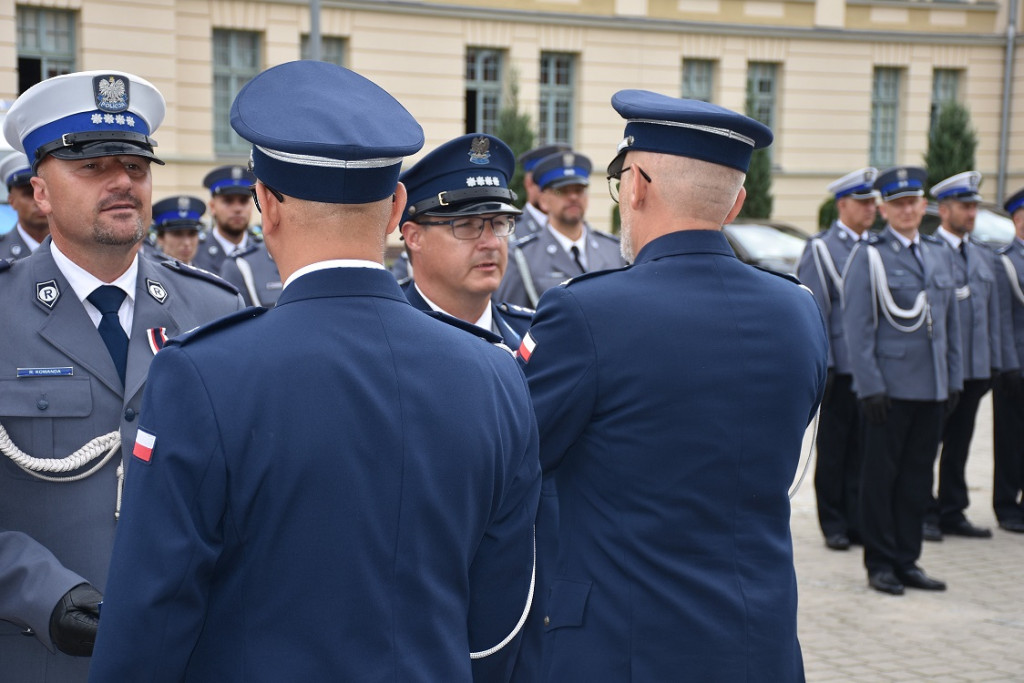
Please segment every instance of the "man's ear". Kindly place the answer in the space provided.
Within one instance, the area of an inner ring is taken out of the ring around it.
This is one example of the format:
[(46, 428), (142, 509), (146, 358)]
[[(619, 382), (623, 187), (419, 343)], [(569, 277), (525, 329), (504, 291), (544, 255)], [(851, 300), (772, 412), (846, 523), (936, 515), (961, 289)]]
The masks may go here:
[(42, 213), (48, 215), (52, 213), (52, 207), (49, 198), (48, 188), (44, 179), (38, 176), (33, 176), (30, 180), (33, 191), (33, 198)]
[(745, 201), (747, 194), (745, 187), (741, 186), (733, 206), (723, 223), (724, 226), (730, 223), (736, 218), (742, 207)]
[(391, 234), (400, 226), (402, 216), (404, 213), (407, 200), (407, 191), (403, 183), (399, 182), (393, 195), (392, 200), (391, 211), (387, 228), (386, 234)]
[(405, 221), (400, 227), (404, 242), (410, 252), (416, 252), (422, 249), (422, 245), (421, 240), (424, 228), (420, 225), (412, 221)]

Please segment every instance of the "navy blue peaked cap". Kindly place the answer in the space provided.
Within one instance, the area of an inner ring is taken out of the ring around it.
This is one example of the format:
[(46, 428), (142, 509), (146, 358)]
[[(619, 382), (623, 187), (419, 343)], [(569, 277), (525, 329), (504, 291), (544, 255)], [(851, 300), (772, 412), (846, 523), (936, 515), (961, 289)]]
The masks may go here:
[(885, 202), (904, 197), (913, 196), (920, 197), (924, 195), (924, 186), (927, 180), (927, 172), (924, 168), (913, 166), (898, 166), (887, 169), (879, 174), (875, 182), (875, 188), (880, 192), (881, 200)]
[(567, 143), (559, 142), (535, 147), (523, 153), (518, 157), (518, 161), (526, 172), (531, 172), (540, 160), (555, 153), (570, 151), (572, 147)]
[(459, 216), (493, 213), (518, 214), (522, 213), (512, 203), (517, 196), (507, 185), (515, 169), (515, 159), (509, 146), (496, 137), (481, 133), (462, 136), (443, 144), (428, 154), (399, 177), (408, 191), (408, 200), (403, 221), (412, 220), (421, 215), (436, 215)]
[(13, 152), (0, 160), (0, 178), (6, 185), (9, 190), (16, 186), (29, 185), (32, 176), (34, 175), (31, 164), (25, 154), (20, 152)]
[(756, 120), (716, 105), (697, 100), (676, 98), (648, 91), (629, 89), (616, 92), (611, 101), (613, 108), (627, 121), (624, 137), (618, 148), (618, 154), (608, 168), (609, 175), (615, 175), (621, 170), (626, 152), (635, 150), (689, 157), (747, 172), (753, 150), (770, 146), (774, 136), (768, 127)]
[(1018, 209), (1024, 208), (1024, 187), (1012, 195), (1005, 201), (1004, 206), (1005, 210), (1012, 216)]
[(206, 212), (206, 203), (197, 197), (185, 195), (167, 197), (153, 204), (153, 227), (158, 230), (165, 231), (198, 229), (202, 227), (200, 217)]
[(240, 194), (249, 195), (251, 186), (255, 181), (255, 175), (244, 166), (236, 165), (226, 165), (215, 168), (206, 175), (203, 180), (203, 185), (209, 189), (212, 195), (233, 194)]
[(592, 161), (584, 155), (569, 151), (564, 151), (553, 154), (543, 158), (535, 165), (532, 171), (534, 181), (542, 190), (561, 187), (567, 185), (589, 185), (589, 179), (592, 168)]
[(251, 156), (252, 171), (259, 180), (286, 195), (312, 201), (347, 204), (363, 204), (383, 199), (395, 192), (403, 158), (419, 151), (424, 143), (423, 131), (411, 114), (391, 95), (374, 83), (350, 70), (325, 62), (302, 60), (285, 63), (265, 70), (242, 87), (231, 106), (230, 121), (234, 130), (253, 145)]

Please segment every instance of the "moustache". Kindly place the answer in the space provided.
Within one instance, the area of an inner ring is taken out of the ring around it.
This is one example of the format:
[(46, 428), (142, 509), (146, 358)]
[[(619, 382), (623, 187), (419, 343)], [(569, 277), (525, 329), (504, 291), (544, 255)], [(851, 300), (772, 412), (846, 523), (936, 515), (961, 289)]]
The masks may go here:
[(136, 210), (140, 210), (142, 206), (142, 201), (130, 193), (115, 195), (107, 198), (101, 201), (98, 208), (102, 211), (121, 204), (128, 203)]

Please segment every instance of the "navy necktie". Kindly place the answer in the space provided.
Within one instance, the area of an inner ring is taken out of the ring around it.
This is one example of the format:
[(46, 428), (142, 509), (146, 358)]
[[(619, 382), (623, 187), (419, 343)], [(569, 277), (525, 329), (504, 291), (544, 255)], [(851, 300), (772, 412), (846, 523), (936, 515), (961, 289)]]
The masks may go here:
[(580, 250), (576, 245), (572, 245), (570, 250), (574, 261), (579, 268), (582, 273), (587, 273), (586, 269), (583, 265), (580, 256)]
[(967, 254), (965, 246), (967, 244), (963, 241), (960, 242), (959, 249), (960, 253), (965, 262), (967, 261)]
[(919, 249), (917, 244), (912, 242), (909, 248), (911, 252), (920, 265), (923, 267), (923, 260), (922, 255)]
[(126, 367), (129, 340), (119, 321), (118, 312), (126, 294), (122, 289), (109, 285), (103, 285), (94, 290), (86, 299), (102, 313), (98, 330), (110, 354), (123, 385), (125, 381)]

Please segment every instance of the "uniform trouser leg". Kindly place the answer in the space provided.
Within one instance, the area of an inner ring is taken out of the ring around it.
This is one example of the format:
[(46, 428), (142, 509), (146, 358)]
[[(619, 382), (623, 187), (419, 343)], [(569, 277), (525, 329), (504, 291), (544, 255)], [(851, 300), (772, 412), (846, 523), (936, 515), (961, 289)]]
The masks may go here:
[(993, 391), (994, 440), (994, 454), (993, 508), (998, 521), (1015, 521), (1024, 520), (1024, 504), (1021, 500), (1021, 493), (1024, 486), (1024, 396), (1017, 394), (1009, 394), (997, 386)]
[(878, 424), (866, 422), (864, 432), (864, 460), (861, 485), (861, 533), (864, 545), (864, 562), (868, 572), (911, 568), (921, 554), (922, 523), (931, 493), (934, 463), (940, 438), (942, 406), (939, 402), (893, 400), (884, 423)]
[(859, 413), (855, 394), (851, 391), (852, 375), (836, 374), (828, 397), (821, 406), (816, 443), (817, 456), (814, 479), (819, 523), (824, 535), (856, 533), (858, 514), (857, 510), (860, 468), (860, 438)]
[(964, 512), (969, 505), (969, 499), (965, 471), (979, 404), (990, 385), (989, 380), (965, 380), (963, 391), (955, 409), (946, 420), (943, 428), (939, 470), (938, 503), (940, 525), (952, 525), (965, 520)]

